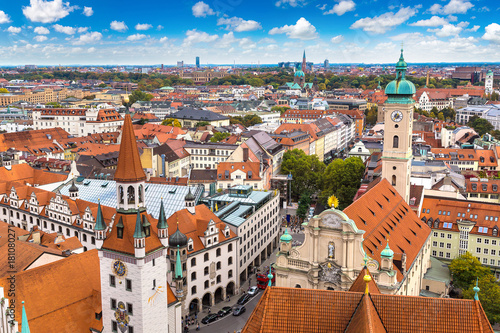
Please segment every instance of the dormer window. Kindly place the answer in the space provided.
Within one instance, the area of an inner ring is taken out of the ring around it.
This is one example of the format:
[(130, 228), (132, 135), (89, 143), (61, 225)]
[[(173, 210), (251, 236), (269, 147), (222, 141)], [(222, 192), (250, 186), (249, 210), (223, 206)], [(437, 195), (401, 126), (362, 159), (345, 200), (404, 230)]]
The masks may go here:
[(476, 191), (477, 189), (477, 184), (472, 184), (471, 186), (473, 191)]
[(482, 191), (487, 191), (487, 184), (482, 184)]

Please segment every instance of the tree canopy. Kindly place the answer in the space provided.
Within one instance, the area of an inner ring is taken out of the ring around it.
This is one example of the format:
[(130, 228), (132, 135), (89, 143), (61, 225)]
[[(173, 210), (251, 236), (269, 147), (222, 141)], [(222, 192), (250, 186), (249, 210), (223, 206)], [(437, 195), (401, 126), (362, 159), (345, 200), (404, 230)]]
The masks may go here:
[(479, 118), (478, 116), (474, 116), (469, 119), (468, 125), (472, 128), (477, 132), (479, 136), (482, 136), (487, 133), (491, 132), (494, 128), (492, 124), (487, 120), (482, 118)]
[(319, 160), (316, 155), (306, 155), (303, 150), (296, 149), (287, 151), (283, 156), (283, 159), (281, 167), (281, 173), (286, 175), (291, 174), (293, 178), (291, 182), (291, 191), (292, 195), (295, 199), (299, 198), (301, 194), (306, 192), (311, 193), (316, 193), (319, 187), (320, 187), (321, 177), (325, 169), (325, 164)]
[(181, 128), (181, 124), (177, 119), (169, 118), (164, 120), (163, 120), (161, 124), (164, 125), (172, 126)]
[(262, 119), (257, 115), (252, 114), (248, 114), (243, 117), (239, 116), (231, 117), (230, 119), (230, 123), (233, 124), (240, 124), (246, 127), (252, 126), (258, 124), (263, 123)]
[(129, 101), (130, 105), (136, 102), (137, 101), (150, 101), (153, 97), (153, 95), (146, 93), (140, 90), (135, 90), (129, 96)]
[(211, 139), (210, 137), (210, 142), (219, 142), (224, 139), (230, 136), (230, 133), (226, 132), (215, 132)]
[(480, 290), (478, 296), (482, 306), (491, 324), (500, 322), (500, 286), (497, 282), (495, 277), (489, 268), (481, 265), (480, 261), (470, 253), (466, 253), (452, 261), (450, 265), (450, 270), (453, 277), (453, 285), (463, 290), (463, 297), (467, 299), (473, 299), (475, 294), (474, 287), (477, 279)]
[(331, 195), (335, 195), (339, 201), (339, 209), (342, 210), (351, 204), (354, 197), (359, 188), (365, 169), (365, 167), (362, 161), (359, 157), (350, 157), (344, 160), (340, 159), (333, 160), (327, 167), (321, 178), (321, 186), (322, 190), (319, 198), (322, 203), (326, 204), (328, 199)]

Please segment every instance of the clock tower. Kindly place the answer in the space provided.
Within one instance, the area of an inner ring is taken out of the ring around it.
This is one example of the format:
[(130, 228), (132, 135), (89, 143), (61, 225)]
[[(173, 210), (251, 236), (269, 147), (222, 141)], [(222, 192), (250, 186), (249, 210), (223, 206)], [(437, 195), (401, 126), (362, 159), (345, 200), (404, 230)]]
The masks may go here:
[(405, 78), (407, 66), (403, 56), (403, 49), (401, 49), (401, 55), (399, 60), (396, 65), (396, 78), (386, 86), (385, 93), (388, 98), (384, 106), (385, 111), (384, 132), (384, 139), (382, 161), (382, 177), (387, 179), (408, 204), (409, 200), (412, 153), (413, 111), (415, 102), (413, 96), (416, 91), (414, 84)]

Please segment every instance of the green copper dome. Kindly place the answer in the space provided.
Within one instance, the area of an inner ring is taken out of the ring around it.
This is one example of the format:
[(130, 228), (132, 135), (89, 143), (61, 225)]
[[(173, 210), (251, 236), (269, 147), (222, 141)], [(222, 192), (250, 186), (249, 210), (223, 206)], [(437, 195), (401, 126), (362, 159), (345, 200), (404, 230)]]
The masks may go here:
[(296, 77), (304, 77), (305, 75), (303, 71), (302, 70), (301, 65), (298, 65), (297, 69), (298, 68), (294, 75)]
[(285, 233), (280, 237), (280, 241), (282, 242), (289, 243), (292, 241), (292, 236), (289, 234), (287, 229), (285, 229)]
[(381, 256), (383, 257), (392, 258), (394, 254), (394, 252), (390, 249), (388, 241), (386, 246), (383, 251), (382, 249)]
[(386, 86), (385, 93), (388, 97), (388, 103), (414, 103), (412, 96), (416, 93), (416, 89), (413, 83), (405, 79), (407, 64), (404, 59), (403, 54), (403, 49), (401, 49), (401, 55), (399, 60), (396, 65), (396, 79), (392, 81)]

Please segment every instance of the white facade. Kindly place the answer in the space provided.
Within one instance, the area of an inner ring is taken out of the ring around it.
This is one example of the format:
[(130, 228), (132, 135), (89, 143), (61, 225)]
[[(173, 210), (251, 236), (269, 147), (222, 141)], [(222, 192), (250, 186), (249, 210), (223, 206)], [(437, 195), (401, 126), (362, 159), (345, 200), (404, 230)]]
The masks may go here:
[(493, 91), (493, 78), (494, 76), (492, 71), (490, 69), (487, 74), (485, 80), (485, 94), (491, 94)]
[(117, 131), (123, 125), (123, 118), (113, 109), (89, 109), (82, 113), (80, 109), (34, 109), (32, 113), (33, 121), (33, 126), (35, 130), (59, 127), (63, 129), (72, 135), (77, 136), (84, 136), (97, 133), (113, 132)]
[(232, 153), (237, 147), (236, 145), (220, 145), (215, 144), (213, 145), (197, 143), (189, 143), (184, 146), (184, 149), (190, 154), (191, 164), (194, 169), (216, 169), (218, 163), (226, 161)]

